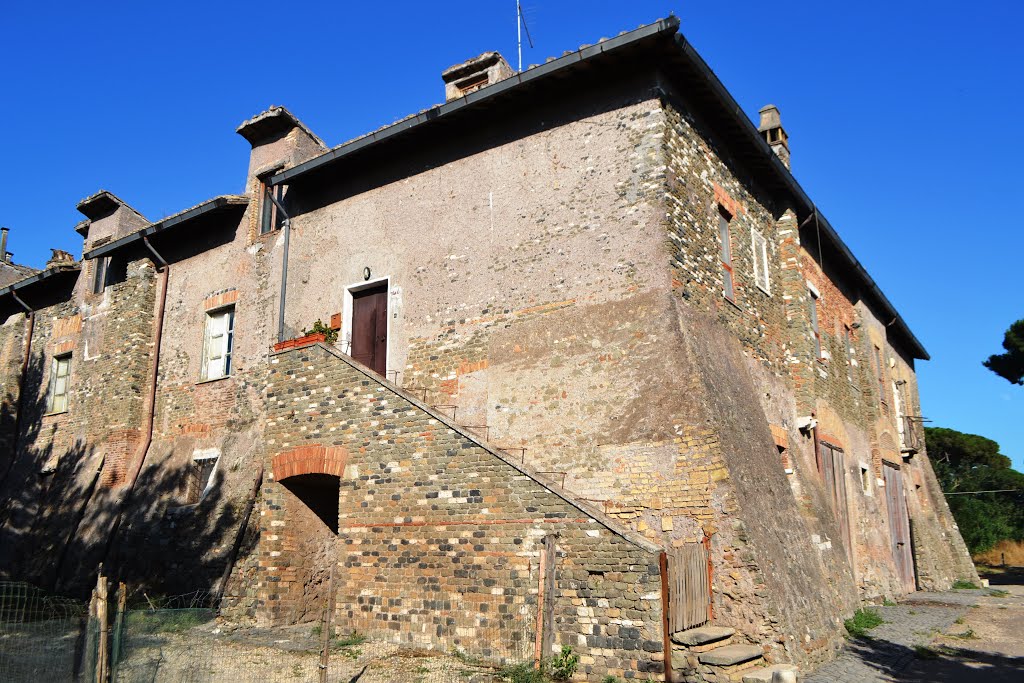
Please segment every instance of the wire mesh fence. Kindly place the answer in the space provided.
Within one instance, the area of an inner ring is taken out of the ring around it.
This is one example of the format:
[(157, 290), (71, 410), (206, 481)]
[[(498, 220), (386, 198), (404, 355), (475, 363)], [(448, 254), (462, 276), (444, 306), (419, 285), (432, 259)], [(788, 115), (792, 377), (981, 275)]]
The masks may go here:
[(435, 606), (436, 613), (416, 615), (430, 631), (444, 637), (399, 643), (385, 631), (364, 636), (344, 620), (324, 638), (324, 621), (272, 628), (240, 627), (219, 618), (216, 597), (203, 591), (169, 598), (138, 594), (130, 595), (122, 583), (107, 598), (105, 585), (87, 602), (51, 596), (27, 583), (0, 583), (0, 681), (13, 683), (73, 681), (92, 683), (180, 683), (233, 682), (346, 683), (358, 677), (360, 683), (406, 680), (427, 683), (462, 681), (479, 674), (488, 680), (503, 665), (532, 662), (537, 607), (522, 595), (452, 595)]
[(87, 605), (83, 602), (50, 596), (30, 584), (15, 582), (0, 582), (0, 680), (13, 682), (70, 681), (93, 673), (92, 669), (83, 671), (81, 664), (87, 659), (86, 654), (89, 644), (87, 622)]

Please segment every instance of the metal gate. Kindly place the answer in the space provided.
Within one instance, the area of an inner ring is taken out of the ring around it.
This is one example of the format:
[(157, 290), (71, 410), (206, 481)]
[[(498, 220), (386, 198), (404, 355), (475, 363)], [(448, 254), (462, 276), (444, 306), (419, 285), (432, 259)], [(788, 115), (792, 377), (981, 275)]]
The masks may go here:
[(908, 512), (906, 503), (901, 471), (897, 465), (883, 461), (883, 471), (887, 503), (892, 554), (901, 580), (906, 591), (911, 592), (916, 591), (916, 583), (913, 560)]
[(668, 583), (668, 612), (669, 632), (673, 633), (702, 625), (710, 621), (711, 613), (710, 570), (708, 549), (705, 543), (692, 543), (666, 552)]

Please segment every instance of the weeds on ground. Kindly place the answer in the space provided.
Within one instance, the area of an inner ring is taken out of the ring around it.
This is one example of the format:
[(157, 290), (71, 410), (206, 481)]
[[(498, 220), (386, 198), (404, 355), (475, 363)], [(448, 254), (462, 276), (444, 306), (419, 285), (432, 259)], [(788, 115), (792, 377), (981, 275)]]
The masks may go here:
[(565, 681), (571, 679), (578, 667), (579, 661), (579, 657), (572, 652), (572, 648), (567, 645), (563, 645), (559, 654), (555, 655), (551, 659), (550, 665), (551, 677), (557, 681)]
[(315, 626), (311, 628), (311, 635), (318, 637), (322, 634), (322, 626), (318, 625)]
[(887, 598), (886, 597), (883, 601), (883, 606), (890, 607), (898, 606), (898, 603), (895, 602)]
[(525, 663), (521, 663), (511, 666), (502, 668), (498, 674), (500, 679), (509, 683), (545, 683), (549, 680), (542, 671), (534, 668), (530, 665)]
[(937, 659), (941, 656), (936, 650), (930, 647), (922, 645), (916, 645), (913, 647), (916, 657), (919, 659), (932, 660)]
[(977, 585), (970, 581), (959, 579), (953, 583), (952, 588), (954, 589), (961, 590), (978, 589)]
[(994, 597), (1004, 597), (1009, 595), (1009, 591), (1004, 590), (1000, 589), (989, 589), (989, 596)]
[(950, 636), (965, 640), (977, 639), (978, 637), (972, 629), (968, 628), (967, 630), (961, 633), (955, 633), (949, 634)]
[(965, 618), (962, 616), (957, 618), (954, 622), (954, 623), (959, 625), (965, 623)]
[[(559, 653), (542, 662), (539, 669), (535, 668), (530, 664), (522, 663), (502, 668), (498, 673), (500, 679), (509, 683), (548, 683), (552, 681), (569, 681), (578, 669), (579, 657), (573, 653), (571, 646), (563, 645)], [(618, 679), (610, 675), (604, 679), (602, 683), (617, 683)]]
[(474, 666), (478, 667), (488, 665), (485, 661), (479, 658), (470, 655), (460, 648), (456, 648), (451, 651), (451, 656), (463, 664), (470, 666)]
[(201, 624), (211, 621), (215, 616), (211, 610), (203, 609), (192, 610), (187, 609), (179, 610), (161, 610), (154, 612), (143, 610), (133, 610), (128, 612), (126, 619), (128, 630), (140, 633), (181, 633)]
[(885, 622), (875, 610), (864, 608), (857, 611), (852, 618), (844, 621), (844, 625), (850, 636), (854, 638), (863, 638), (867, 637), (867, 631)]
[(609, 675), (602, 679), (602, 683), (620, 683), (620, 679), (613, 675)]
[(344, 648), (362, 644), (367, 640), (366, 636), (355, 631), (348, 635), (334, 640), (334, 647)]

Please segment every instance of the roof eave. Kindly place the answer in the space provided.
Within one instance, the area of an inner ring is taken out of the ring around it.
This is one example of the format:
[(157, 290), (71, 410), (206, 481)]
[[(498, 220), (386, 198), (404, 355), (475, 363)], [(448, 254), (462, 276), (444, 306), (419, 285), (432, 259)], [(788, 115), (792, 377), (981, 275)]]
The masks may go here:
[(149, 225), (142, 229), (89, 251), (83, 255), (83, 259), (91, 259), (107, 255), (150, 236), (184, 224), (206, 215), (231, 206), (245, 206), (249, 201), (247, 197), (238, 195), (224, 195), (212, 199), (185, 211)]

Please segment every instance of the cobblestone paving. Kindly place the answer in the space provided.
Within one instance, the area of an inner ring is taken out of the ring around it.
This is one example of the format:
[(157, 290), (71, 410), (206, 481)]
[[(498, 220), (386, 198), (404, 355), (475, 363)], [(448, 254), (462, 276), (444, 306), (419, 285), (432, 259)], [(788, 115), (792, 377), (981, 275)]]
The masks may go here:
[(836, 660), (822, 667), (804, 679), (805, 683), (864, 683), (900, 681), (898, 675), (916, 660), (915, 646), (927, 646), (938, 632), (946, 629), (978, 602), (989, 591), (969, 590), (930, 594), (921, 593), (910, 596), (898, 606), (883, 606), (874, 608), (886, 622), (870, 631), (870, 639), (851, 641), (843, 654)]

